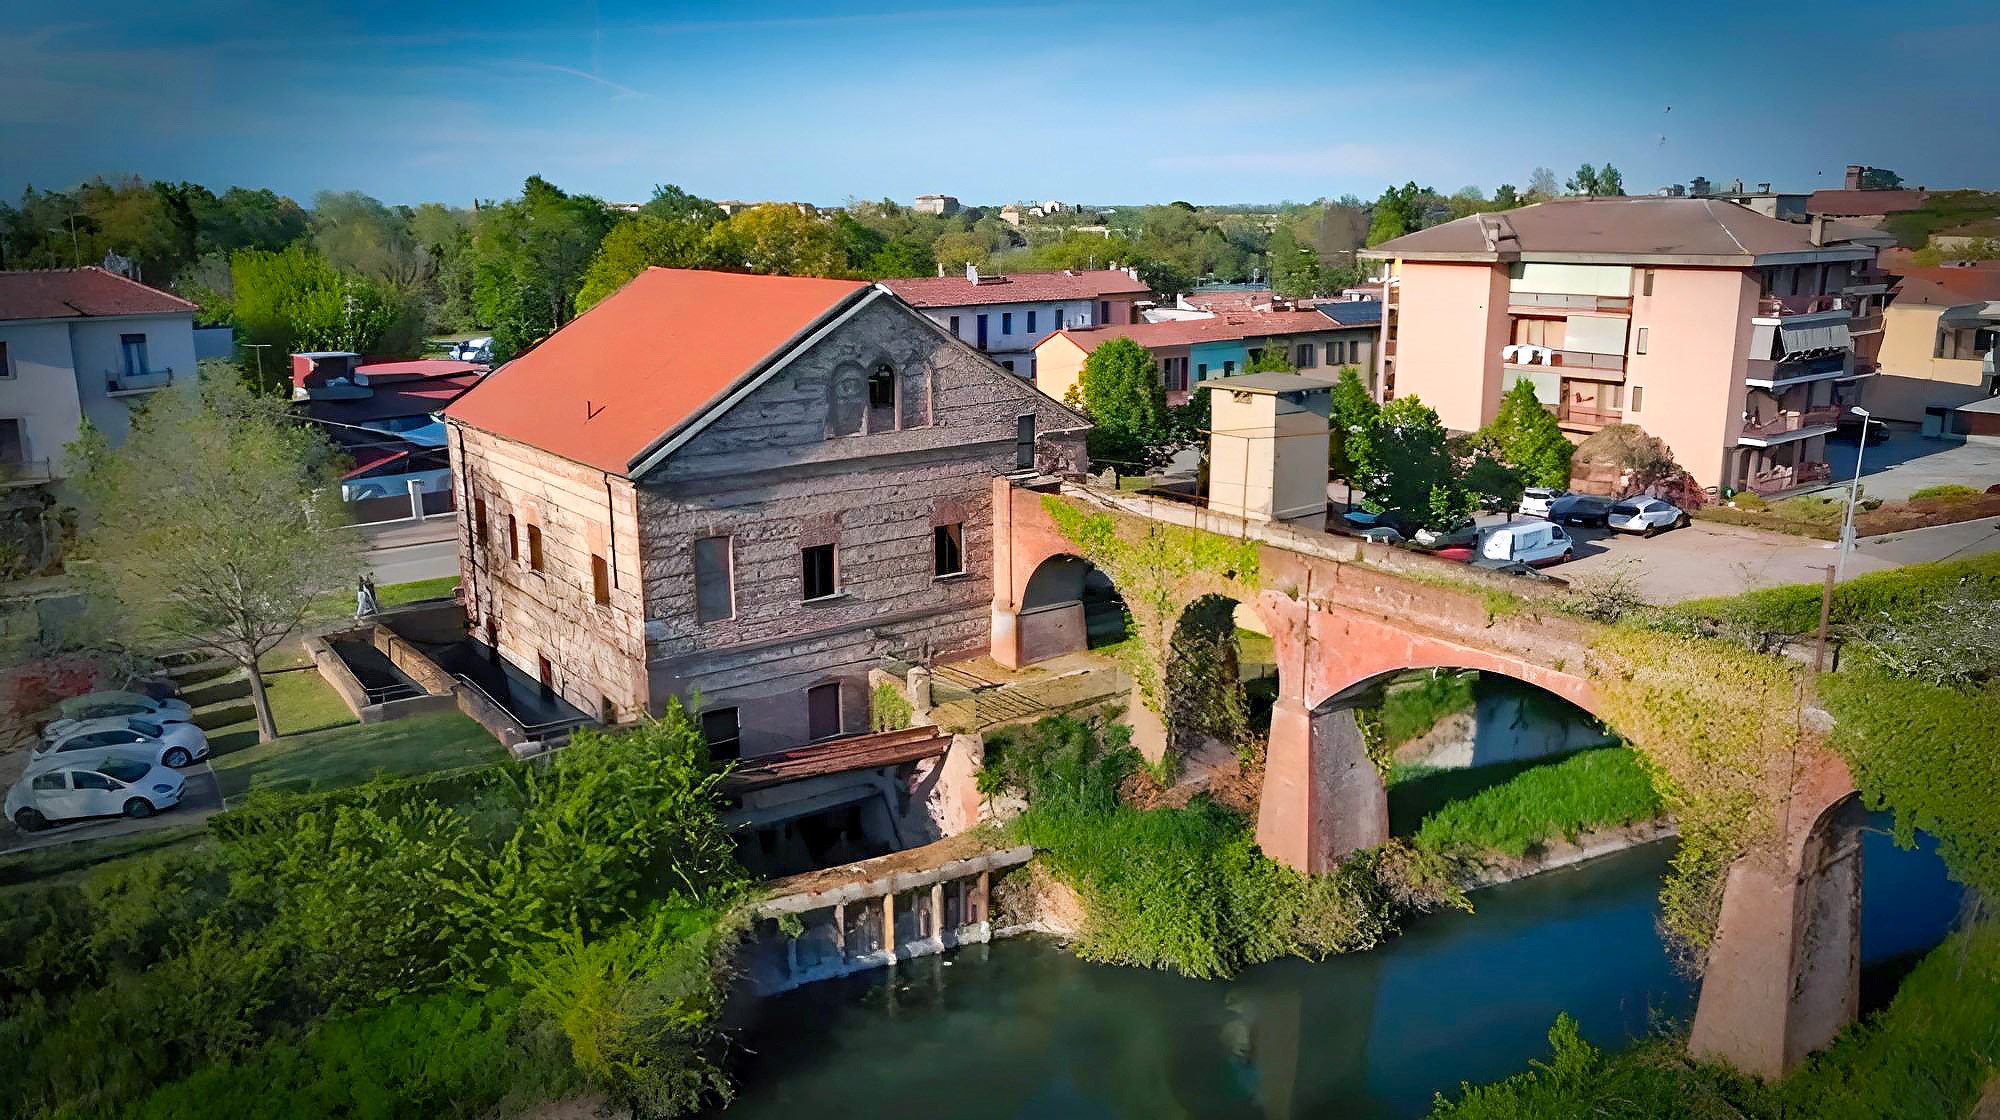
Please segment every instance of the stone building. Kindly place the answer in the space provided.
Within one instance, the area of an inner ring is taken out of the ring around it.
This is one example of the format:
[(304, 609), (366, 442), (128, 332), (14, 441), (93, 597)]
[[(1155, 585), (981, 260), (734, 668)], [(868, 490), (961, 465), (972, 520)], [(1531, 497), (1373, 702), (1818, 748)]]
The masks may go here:
[(612, 721), (663, 708), (670, 697), (700, 698), (705, 728), (719, 752), (755, 756), (869, 728), (868, 671), (890, 658), (941, 658), (986, 648), (991, 597), (990, 487), (993, 477), (1042, 466), (1081, 469), (1082, 418), (1006, 372), (877, 284), (652, 268), (533, 350), (495, 372), (447, 410), (451, 462), (461, 491), (461, 589), (474, 635), (572, 704)]

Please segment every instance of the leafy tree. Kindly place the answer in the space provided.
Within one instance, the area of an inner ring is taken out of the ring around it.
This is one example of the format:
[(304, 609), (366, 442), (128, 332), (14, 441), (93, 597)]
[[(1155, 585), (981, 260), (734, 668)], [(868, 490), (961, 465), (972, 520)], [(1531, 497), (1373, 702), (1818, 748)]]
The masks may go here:
[(1244, 373), (1255, 373), (1272, 372), (1289, 373), (1296, 372), (1296, 368), (1287, 351), (1286, 343), (1282, 339), (1266, 338), (1253, 359), (1245, 366)]
[(1424, 227), (1431, 204), (1438, 201), (1436, 192), (1429, 188), (1420, 188), (1413, 180), (1400, 187), (1387, 188), (1376, 204), (1367, 243), (1370, 247)]
[(870, 277), (877, 278), (931, 275), (935, 270), (938, 263), (929, 245), (914, 237), (901, 237), (885, 242), (863, 265), (862, 270)]
[(411, 233), (409, 212), (386, 206), (370, 196), (357, 191), (322, 191), (315, 195), (311, 237), (315, 247), (334, 267), (378, 280), (402, 292), (416, 294), (436, 273), (436, 261)]
[(1475, 446), (1487, 451), (1499, 461), (1519, 473), (1524, 485), (1551, 487), (1567, 487), (1574, 446), (1562, 433), (1555, 416), (1541, 403), (1530, 380), (1523, 378), (1514, 383), (1504, 395), (1494, 418), (1474, 439)]
[(1598, 196), (1620, 196), (1624, 195), (1621, 173), (1608, 162), (1601, 168), (1594, 168), (1590, 163), (1583, 163), (1566, 185), (1567, 192), (1573, 195)]
[(570, 196), (539, 176), (528, 177), (521, 198), (481, 207), (474, 225), (471, 249), (473, 305), (478, 318), (495, 333), (497, 357), (505, 359), (560, 328), (573, 316), (576, 297), (584, 272), (614, 220), (602, 201), (586, 196)]
[(428, 307), (428, 320), (432, 329), (458, 329), (475, 324), (471, 246), (473, 217), (470, 211), (437, 203), (423, 203), (412, 212), (409, 222), (411, 238), (437, 263), (434, 275), (424, 294)]
[(1329, 473), (1348, 481), (1350, 486), (1361, 469), (1357, 455), (1369, 454), (1380, 409), (1364, 381), (1359, 366), (1349, 365), (1341, 369), (1331, 396), (1330, 416)]
[(1512, 209), (1522, 204), (1522, 200), (1513, 184), (1509, 183), (1503, 183), (1496, 189), (1493, 199), (1494, 208), (1498, 210)]
[(708, 251), (719, 265), (755, 272), (799, 276), (840, 276), (847, 272), (846, 252), (839, 232), (830, 224), (786, 204), (766, 204), (743, 210), (711, 228), (708, 234)]
[(1607, 162), (1600, 169), (1598, 175), (1598, 193), (1608, 196), (1622, 196), (1626, 193), (1623, 188), (1622, 175), (1615, 167)]
[(970, 230), (950, 232), (938, 237), (933, 243), (932, 248), (936, 263), (944, 268), (948, 274), (960, 273), (968, 263), (983, 269), (991, 269), (990, 249), (984, 239)]
[(1446, 527), (1470, 512), (1473, 503), (1460, 480), (1449, 434), (1434, 411), (1415, 396), (1400, 396), (1383, 406), (1373, 429), (1358, 439), (1350, 437), (1349, 452), (1356, 465), (1356, 479), (1366, 491), (1364, 506), (1371, 511), (1393, 513), (1413, 523), (1438, 528)]
[(1289, 229), (1281, 227), (1270, 238), (1268, 251), (1270, 264), (1270, 276), (1273, 292), (1278, 295), (1292, 297), (1307, 297), (1317, 293), (1322, 278), (1319, 258), (1311, 247), (1299, 244)]
[(643, 212), (616, 225), (604, 238), (585, 272), (576, 297), (576, 313), (586, 311), (649, 267), (698, 268), (712, 262), (706, 227), (695, 221), (665, 218)]
[(422, 338), (422, 315), (413, 300), (372, 279), (342, 273), (322, 257), (300, 244), (278, 252), (251, 250), (237, 253), (231, 260), (232, 315), (246, 342), (270, 344), (279, 355), (301, 350), (347, 350), (365, 354), (409, 352)]
[(1090, 458), (1124, 467), (1150, 466), (1171, 454), (1173, 438), (1163, 386), (1152, 354), (1135, 341), (1122, 337), (1105, 340), (1087, 356), (1079, 378), (1081, 405), (1094, 426), (1087, 437)]
[(833, 224), (842, 242), (848, 270), (857, 273), (865, 271), (873, 257), (884, 248), (889, 239), (886, 234), (857, 220), (850, 215), (842, 213), (833, 218)]
[(705, 228), (723, 220), (725, 216), (720, 207), (710, 200), (691, 194), (672, 184), (655, 186), (648, 202), (642, 206), (640, 213), (667, 220), (697, 224)]
[(1558, 180), (1552, 170), (1543, 166), (1538, 166), (1531, 171), (1526, 197), (1529, 201), (1543, 201), (1556, 196), (1559, 192)]
[(242, 249), (279, 250), (307, 235), (309, 221), (306, 212), (292, 199), (269, 190), (232, 187), (220, 196), (205, 200), (197, 197), (193, 208), (197, 225), (196, 250), (200, 253), (220, 252), (229, 253)]
[(134, 415), (126, 442), (114, 450), (99, 432), (87, 429), (71, 450), (77, 488), (88, 516), (83, 538), (97, 590), (119, 604), (135, 631), (183, 639), (227, 657), (247, 673), (261, 741), (278, 735), (260, 672), (262, 656), (295, 633), (315, 598), (338, 589), (361, 569), (356, 537), (336, 531), (346, 517), (339, 501), (337, 454), (314, 428), (295, 423), (281, 399), (253, 394), (234, 376), (222, 376), (205, 369), (199, 393), (159, 393)]

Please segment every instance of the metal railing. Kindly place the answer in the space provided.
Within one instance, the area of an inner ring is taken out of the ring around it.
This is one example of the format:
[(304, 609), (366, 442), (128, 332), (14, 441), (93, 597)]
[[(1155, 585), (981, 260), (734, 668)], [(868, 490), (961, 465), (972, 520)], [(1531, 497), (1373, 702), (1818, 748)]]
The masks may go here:
[(1509, 292), (1508, 301), (1509, 307), (1529, 307), (1559, 310), (1590, 311), (1630, 311), (1633, 299), (1629, 296), (1608, 296), (1580, 294), (1520, 291)]
[(163, 370), (127, 371), (106, 371), (107, 394), (117, 396), (152, 392), (171, 387), (175, 371), (169, 368)]
[(1877, 311), (1866, 314), (1852, 317), (1849, 324), (1850, 333), (1857, 333), (1874, 332), (1882, 330), (1884, 323), (1883, 312)]
[(1824, 294), (1818, 295), (1765, 296), (1759, 299), (1756, 314), (1761, 317), (1782, 317), (1817, 314), (1848, 309), (1848, 303), (1839, 295)]
[(1827, 480), (1831, 473), (1831, 465), (1822, 461), (1809, 461), (1792, 466), (1772, 468), (1752, 475), (1746, 482), (1747, 488), (1760, 494), (1768, 494)]
[(1841, 411), (1839, 406), (1828, 405), (1792, 412), (1781, 412), (1768, 418), (1757, 419), (1745, 418), (1740, 433), (1743, 437), (1757, 438), (1797, 431), (1811, 427), (1837, 425)]
[(597, 723), (589, 716), (581, 715), (533, 724), (524, 723), (513, 709), (502, 703), (480, 685), (464, 674), (453, 673), (453, 678), (461, 684), (471, 689), (495, 709), (503, 714), (519, 728), (527, 741), (547, 743), (559, 737), (566, 739), (569, 733), (580, 727)]
[(1503, 347), (1503, 365), (1527, 369), (1549, 368), (1580, 369), (1623, 373), (1627, 365), (1625, 355), (1540, 347), (1535, 347), (1536, 353), (1528, 354), (1523, 352), (1529, 344), (1515, 344), (1515, 354), (1510, 358)]

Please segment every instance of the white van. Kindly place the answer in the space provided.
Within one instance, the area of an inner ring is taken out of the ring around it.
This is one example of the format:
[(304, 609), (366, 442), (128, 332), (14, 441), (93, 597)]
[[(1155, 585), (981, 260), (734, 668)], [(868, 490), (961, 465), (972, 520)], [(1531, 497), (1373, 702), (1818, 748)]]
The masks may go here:
[(1574, 556), (1572, 542), (1563, 526), (1542, 520), (1517, 520), (1486, 529), (1480, 536), (1475, 560), (1498, 563), (1523, 563), (1533, 566), (1542, 566), (1566, 561)]

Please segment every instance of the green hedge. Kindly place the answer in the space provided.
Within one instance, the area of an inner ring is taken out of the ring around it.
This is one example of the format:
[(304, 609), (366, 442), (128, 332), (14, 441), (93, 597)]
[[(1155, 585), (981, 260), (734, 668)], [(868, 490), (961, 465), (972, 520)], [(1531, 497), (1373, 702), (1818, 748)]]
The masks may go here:
[[(1904, 615), (1942, 597), (1967, 579), (2000, 594), (2000, 553), (1988, 553), (1971, 559), (1914, 565), (1863, 575), (1836, 584), (1830, 621), (1836, 626), (1869, 619), (1881, 614)], [(1691, 600), (1666, 609), (1667, 618), (1748, 628), (1760, 632), (1802, 635), (1817, 629), (1823, 586), (1816, 583), (1787, 585), (1723, 597)]]

